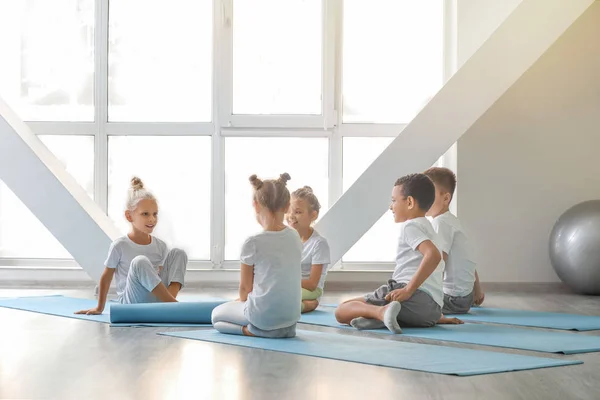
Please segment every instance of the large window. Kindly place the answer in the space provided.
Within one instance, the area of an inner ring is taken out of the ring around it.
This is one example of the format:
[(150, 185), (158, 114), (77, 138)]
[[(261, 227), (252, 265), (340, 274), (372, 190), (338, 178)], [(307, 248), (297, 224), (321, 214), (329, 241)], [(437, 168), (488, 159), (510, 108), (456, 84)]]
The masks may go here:
[[(287, 184), (290, 192), (306, 185), (311, 186), (322, 204), (328, 205), (328, 140), (324, 138), (240, 138), (236, 137), (225, 139), (225, 215), (226, 219), (225, 232), (225, 256), (227, 260), (237, 260), (242, 243), (248, 235), (259, 231), (261, 228), (256, 221), (252, 204), (252, 188), (248, 179), (250, 175), (256, 174), (262, 179), (270, 179), (277, 178), (286, 171), (292, 178)], [(326, 212), (326, 206), (322, 212)]]
[(0, 94), (19, 114), (23, 119), (34, 121), (92, 121), (94, 114), (93, 100), (94, 86), (94, 0), (1, 0), (0, 5)]
[[(0, 96), (23, 118), (124, 234), (130, 228), (122, 215), (131, 176), (138, 175), (158, 199), (161, 218), (155, 234), (189, 253), (191, 269), (236, 268), (243, 239), (260, 229), (251, 206), (251, 188), (247, 178), (254, 173), (267, 180), (287, 171), (291, 176), (290, 190), (309, 184), (323, 205), (321, 216), (347, 190), (442, 85), (444, 57), (452, 49), (444, 48), (445, 16), (446, 0), (0, 0)], [(31, 258), (54, 259), (54, 266), (71, 257), (5, 185), (0, 183), (0, 263), (8, 257), (18, 265), (27, 265)], [(357, 268), (372, 264), (379, 268), (393, 261), (398, 230), (387, 212), (342, 259)]]
[(233, 114), (321, 114), (322, 24), (321, 2), (316, 0), (307, 1), (303, 0), (235, 0), (233, 11)]
[(184, 0), (115, 0), (110, 2), (109, 15), (108, 93), (109, 103), (108, 116), (111, 121), (182, 122), (211, 121), (212, 105), (212, 1)]
[[(392, 262), (395, 257), (398, 233), (391, 211), (387, 211), (374, 225), (346, 254), (343, 258), (344, 261), (357, 262)], [(351, 137), (343, 139), (343, 188), (345, 192), (382, 152), (393, 141), (392, 137)]]
[(343, 49), (343, 122), (380, 123), (408, 123), (442, 85), (443, 73), (443, 0), (344, 0)]
[(124, 217), (125, 204), (132, 176), (136, 176), (142, 179), (146, 188), (154, 194), (159, 205), (159, 221), (155, 233), (171, 245), (183, 248), (191, 259), (210, 260), (210, 230), (211, 170), (211, 137), (145, 136), (121, 136), (109, 138), (108, 155), (108, 213), (123, 233), (129, 232), (130, 226)]

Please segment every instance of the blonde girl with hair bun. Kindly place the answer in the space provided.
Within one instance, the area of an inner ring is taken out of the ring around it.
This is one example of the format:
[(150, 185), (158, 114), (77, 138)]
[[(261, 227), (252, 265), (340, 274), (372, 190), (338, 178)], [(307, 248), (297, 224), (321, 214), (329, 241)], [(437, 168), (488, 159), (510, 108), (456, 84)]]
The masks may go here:
[(118, 302), (125, 304), (159, 302), (177, 302), (176, 298), (184, 283), (187, 261), (187, 256), (184, 251), (176, 248), (169, 250), (165, 242), (152, 235), (158, 221), (158, 205), (155, 196), (145, 188), (141, 178), (133, 177), (129, 188), (124, 215), (131, 227), (128, 234), (115, 240), (110, 246), (105, 264), (105, 269), (101, 277), (98, 292), (98, 304), (96, 308), (78, 311), (77, 314), (101, 314), (105, 307), (107, 296), (113, 276), (116, 280)]
[(263, 227), (263, 231), (248, 238), (244, 243), (241, 250), (241, 275), (238, 300), (220, 305), (212, 311), (212, 320), (214, 328), (222, 333), (270, 338), (288, 338), (296, 335), (296, 324), (300, 317), (301, 287), (301, 275), (300, 271), (302, 244), (297, 232), (284, 224), (284, 217), (290, 205), (290, 194), (286, 186), (291, 177), (285, 172), (277, 179), (261, 180), (255, 175), (250, 176), (250, 182), (253, 187), (253, 205), (257, 222)]
[(306, 313), (316, 309), (322, 296), (327, 273), (330, 262), (330, 249), (327, 240), (314, 230), (313, 225), (318, 218), (321, 206), (311, 187), (305, 186), (292, 192), (290, 209), (286, 217), (288, 225), (296, 230), (299, 234), (303, 244), (301, 265), (302, 277), (301, 285), (302, 289), (302, 295), (301, 312)]

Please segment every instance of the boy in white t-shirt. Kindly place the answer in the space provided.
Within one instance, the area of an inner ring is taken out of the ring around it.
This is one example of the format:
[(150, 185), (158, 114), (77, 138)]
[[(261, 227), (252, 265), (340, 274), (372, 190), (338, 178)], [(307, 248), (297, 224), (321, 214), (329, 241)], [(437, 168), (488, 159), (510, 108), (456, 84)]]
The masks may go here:
[(458, 218), (449, 211), (449, 205), (452, 199), (456, 186), (456, 176), (452, 171), (446, 168), (433, 167), (424, 172), (434, 183), (436, 191), (436, 199), (426, 215), (432, 218), (432, 224), (440, 239), (440, 245), (445, 263), (444, 279), (443, 281), (444, 301), (443, 314), (460, 314), (467, 313), (473, 305), (481, 305), (484, 299), (484, 293), (481, 287), (475, 264), (469, 251), (468, 240)]
[(442, 281), (442, 273), (444, 266), (441, 253), (437, 244), (438, 238), (430, 222), (425, 216), (427, 211), (435, 200), (435, 189), (431, 180), (423, 174), (411, 174), (397, 180), (392, 192), (392, 202), (390, 206), (396, 223), (400, 223), (400, 233), (397, 250), (396, 265), (392, 278), (384, 285), (371, 294), (345, 302), (336, 309), (336, 318), (340, 323), (349, 324), (358, 329), (375, 329), (385, 327), (395, 333), (402, 333), (401, 326), (426, 327), (434, 326), (441, 319), (443, 302)]

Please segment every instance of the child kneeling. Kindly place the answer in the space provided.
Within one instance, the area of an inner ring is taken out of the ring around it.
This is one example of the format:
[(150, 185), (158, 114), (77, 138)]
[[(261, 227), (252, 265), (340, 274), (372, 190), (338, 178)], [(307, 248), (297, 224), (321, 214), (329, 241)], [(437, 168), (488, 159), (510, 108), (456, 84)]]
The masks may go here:
[(386, 327), (394, 333), (402, 333), (401, 326), (424, 327), (434, 326), (442, 316), (443, 297), (442, 288), (442, 276), (444, 264), (437, 242), (437, 236), (431, 224), (425, 215), (435, 200), (435, 190), (432, 181), (423, 174), (411, 174), (397, 180), (392, 192), (392, 202), (390, 206), (396, 223), (401, 223), (400, 233), (397, 250), (396, 265), (392, 279), (369, 295), (344, 302), (336, 310), (336, 318), (340, 323), (349, 324), (358, 329), (377, 329)]
[(264, 231), (247, 239), (241, 249), (241, 276), (238, 301), (229, 302), (216, 307), (212, 314), (212, 322), (215, 329), (222, 333), (271, 338), (295, 337), (296, 333), (296, 324), (300, 317), (301, 287), (301, 264), (302, 242), (297, 232), (283, 224), (284, 216), (290, 205), (290, 194), (285, 184), (290, 178), (288, 174), (282, 174), (279, 179), (262, 181), (254, 175), (249, 178), (255, 190), (253, 203), (257, 219)]

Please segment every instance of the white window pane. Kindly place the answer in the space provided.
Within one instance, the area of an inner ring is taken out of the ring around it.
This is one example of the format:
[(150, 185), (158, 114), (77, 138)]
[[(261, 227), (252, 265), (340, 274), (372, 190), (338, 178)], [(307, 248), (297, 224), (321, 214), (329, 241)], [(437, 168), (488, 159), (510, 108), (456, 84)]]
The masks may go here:
[(348, 123), (357, 122), (388, 123), (408, 123), (414, 116), (442, 86), (443, 80), (443, 0), (344, 0), (343, 45), (343, 121)]
[[(348, 262), (391, 262), (395, 259), (398, 234), (397, 226), (394, 222), (392, 212), (388, 211), (343, 257), (343, 261)], [(343, 188), (345, 192), (385, 149), (393, 141), (394, 137), (371, 137), (367, 138), (347, 137), (343, 139)], [(390, 197), (392, 189), (393, 183), (390, 183)]]
[(226, 190), (225, 211), (226, 223), (225, 256), (226, 260), (239, 260), (241, 245), (248, 236), (263, 229), (256, 221), (252, 201), (253, 191), (248, 179), (250, 175), (256, 174), (262, 179), (278, 178), (281, 173), (288, 172), (292, 178), (287, 184), (290, 192), (300, 187), (307, 185), (312, 187), (322, 206), (320, 216), (327, 212), (328, 196), (328, 139), (324, 138), (225, 138), (225, 180)]
[[(0, 257), (9, 258), (72, 258), (65, 249), (44, 226), (4, 183), (0, 181)], [(94, 173), (94, 136), (39, 136), (43, 142), (57, 157), (63, 164), (68, 171), (93, 199)]]
[(93, 99), (94, 87), (94, 0), (1, 0), (0, 8), (0, 94), (7, 103), (12, 106), (22, 119), (30, 121), (92, 121), (94, 117)]
[(313, 0), (235, 0), (234, 4), (233, 31), (233, 114), (304, 114), (321, 115), (322, 6), (321, 1)]
[(110, 2), (109, 17), (109, 121), (170, 122), (211, 122), (212, 106), (212, 0), (116, 0)]
[(108, 182), (108, 207), (109, 215), (125, 235), (131, 228), (124, 216), (125, 205), (131, 178), (136, 175), (141, 178), (147, 189), (154, 193), (158, 201), (160, 219), (154, 234), (172, 246), (184, 249), (191, 259), (206, 260), (210, 259), (211, 171), (211, 137), (131, 136), (109, 137)]

